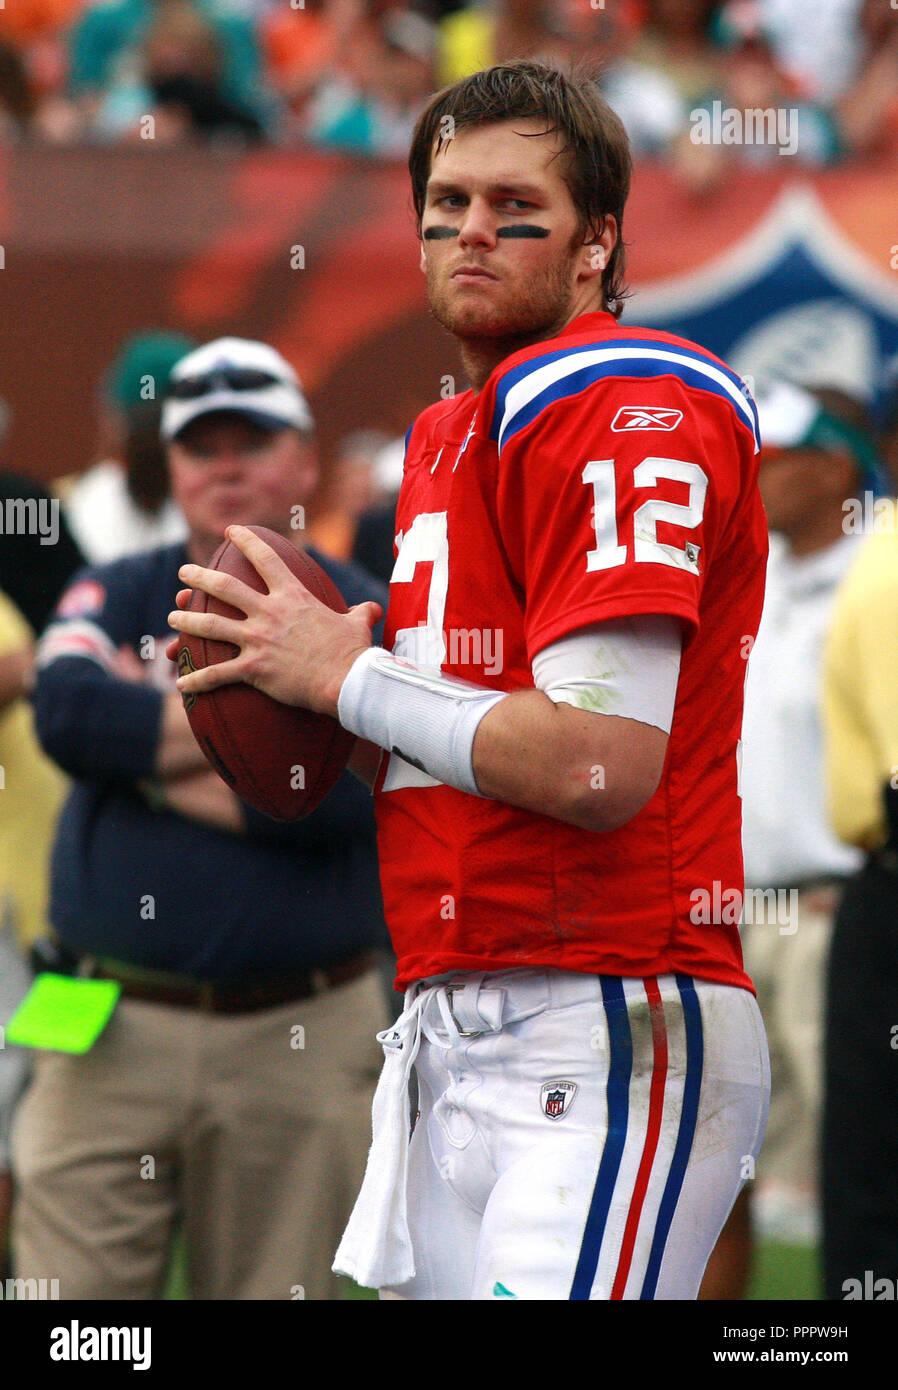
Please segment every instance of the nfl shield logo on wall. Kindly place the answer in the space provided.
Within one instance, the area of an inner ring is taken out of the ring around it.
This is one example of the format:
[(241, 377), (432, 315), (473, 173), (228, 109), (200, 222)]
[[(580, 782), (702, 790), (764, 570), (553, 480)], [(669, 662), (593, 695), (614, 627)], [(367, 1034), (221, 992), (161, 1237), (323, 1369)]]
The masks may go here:
[(577, 1084), (566, 1080), (555, 1080), (544, 1083), (541, 1089), (541, 1108), (548, 1118), (555, 1120), (560, 1119), (568, 1111), (578, 1089)]

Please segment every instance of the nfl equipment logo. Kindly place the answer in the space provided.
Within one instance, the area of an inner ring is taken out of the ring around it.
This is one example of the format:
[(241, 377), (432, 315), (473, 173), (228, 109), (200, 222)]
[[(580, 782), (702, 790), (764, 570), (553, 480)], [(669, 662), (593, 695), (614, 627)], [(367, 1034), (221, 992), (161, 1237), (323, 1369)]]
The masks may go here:
[[(177, 675), (181, 677), (189, 674), (197, 669), (194, 664), (188, 646), (183, 646), (177, 652)], [(195, 693), (191, 692), (182, 696), (184, 708), (188, 711), (194, 706), (197, 697)]]
[(541, 1107), (545, 1115), (552, 1120), (561, 1119), (570, 1107), (578, 1088), (576, 1084), (566, 1080), (553, 1080), (542, 1085), (541, 1092)]

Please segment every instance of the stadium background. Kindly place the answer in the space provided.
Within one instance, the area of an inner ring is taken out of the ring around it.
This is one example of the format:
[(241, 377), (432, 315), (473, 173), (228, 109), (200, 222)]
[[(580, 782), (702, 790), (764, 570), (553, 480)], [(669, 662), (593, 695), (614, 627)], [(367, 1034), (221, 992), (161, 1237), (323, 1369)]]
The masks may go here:
[[(376, 164), (313, 152), (226, 155), (199, 150), (19, 148), (0, 153), (0, 242), (4, 250), (0, 391), (13, 409), (6, 458), (19, 471), (44, 480), (82, 470), (94, 459), (96, 385), (126, 336), (152, 325), (178, 329), (203, 341), (231, 332), (271, 342), (298, 368), (320, 429), (326, 461), (341, 434), (363, 426), (403, 435), (418, 411), (440, 394), (445, 375), (461, 377), (454, 347), (427, 313), (404, 165), (397, 161)], [(891, 158), (813, 172), (782, 156), (770, 170), (732, 169), (716, 188), (696, 196), (658, 161), (638, 162), (625, 224), (632, 298), (623, 321), (649, 323), (694, 338), (757, 379), (804, 356), (809, 371), (874, 397), (898, 363), (898, 173)]]
[[(96, 401), (104, 373), (129, 335), (152, 327), (182, 331), (201, 341), (232, 333), (271, 342), (298, 368), (320, 429), (326, 478), (317, 505), (327, 504), (327, 463), (342, 436), (359, 427), (401, 436), (419, 410), (462, 376), (453, 345), (427, 315), (404, 164), (395, 152), (314, 136), (273, 57), (272, 26), (303, 20), (306, 5), (247, 0), (241, 11), (259, 41), (266, 91), (292, 117), (245, 143), (208, 141), (191, 128), (161, 142), (134, 122), (102, 131), (74, 82), (73, 33), (90, 6), (74, 0), (9, 0), (0, 13), (0, 259), (4, 312), (0, 319), (0, 394), (11, 409), (3, 465), (48, 484), (96, 461)], [(893, 97), (879, 130), (851, 139), (848, 127), (826, 156), (722, 146), (711, 178), (684, 177), (682, 146), (688, 127), (639, 146), (625, 225), (631, 298), (623, 322), (652, 324), (698, 340), (753, 380), (799, 365), (803, 380), (842, 386), (877, 408), (898, 372), (898, 57)], [(813, 1297), (817, 1287), (813, 1256), (769, 1246), (762, 1250), (750, 1297)], [(772, 2), (752, 5), (683, 4), (707, 29), (707, 60), (733, 51), (711, 32), (723, 13), (754, 11), (745, 42), (767, 44), (780, 70), (788, 69), (788, 51), (763, 18), (784, 8)], [(647, 61), (646, 41), (677, 30), (671, 5), (604, 0), (590, 10), (621, 12), (638, 60)], [(789, 72), (782, 105), (813, 99), (838, 125), (839, 103)], [(898, 12), (891, 8), (892, 31), (861, 43), (853, 82), (895, 45)], [(440, 26), (452, 20), (452, 6), (409, 6), (433, 24), (432, 87), (440, 76)], [(402, 6), (357, 4), (353, 22), (385, 28)], [(863, 0), (830, 0), (857, 36), (874, 5)], [(680, 32), (658, 70), (674, 79)], [(799, 27), (815, 8), (794, 4), (793, 27)], [(322, 63), (316, 81), (333, 82), (334, 63)], [(308, 14), (327, 16), (332, 6), (309, 0)], [(533, 5), (509, 4), (507, 11), (535, 13)]]

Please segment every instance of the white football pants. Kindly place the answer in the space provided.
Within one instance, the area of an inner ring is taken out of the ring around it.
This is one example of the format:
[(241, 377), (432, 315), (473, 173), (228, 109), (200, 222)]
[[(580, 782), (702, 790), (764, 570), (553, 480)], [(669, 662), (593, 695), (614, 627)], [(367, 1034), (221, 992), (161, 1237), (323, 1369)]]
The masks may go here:
[(415, 1274), (386, 1295), (428, 1300), (502, 1299), (695, 1299), (709, 1255), (740, 1188), (752, 1175), (765, 1129), (769, 1096), (769, 1063), (762, 1019), (751, 992), (678, 974), (644, 979), (526, 970), (483, 975), (459, 975), (436, 987), (425, 983), (408, 992), (407, 1005), (425, 989), (417, 1064), (421, 1106), (408, 1153), (407, 1211)]

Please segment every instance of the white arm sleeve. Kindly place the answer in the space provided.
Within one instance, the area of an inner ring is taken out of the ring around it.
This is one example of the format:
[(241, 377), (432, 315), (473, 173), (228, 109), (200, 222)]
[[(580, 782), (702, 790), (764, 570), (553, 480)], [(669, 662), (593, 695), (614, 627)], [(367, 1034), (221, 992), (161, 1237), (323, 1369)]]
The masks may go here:
[(532, 664), (534, 684), (555, 702), (566, 702), (580, 709), (636, 720), (670, 732), (678, 680), (682, 643), (681, 621), (669, 615), (642, 615), (589, 625), (548, 646), (535, 657)]

